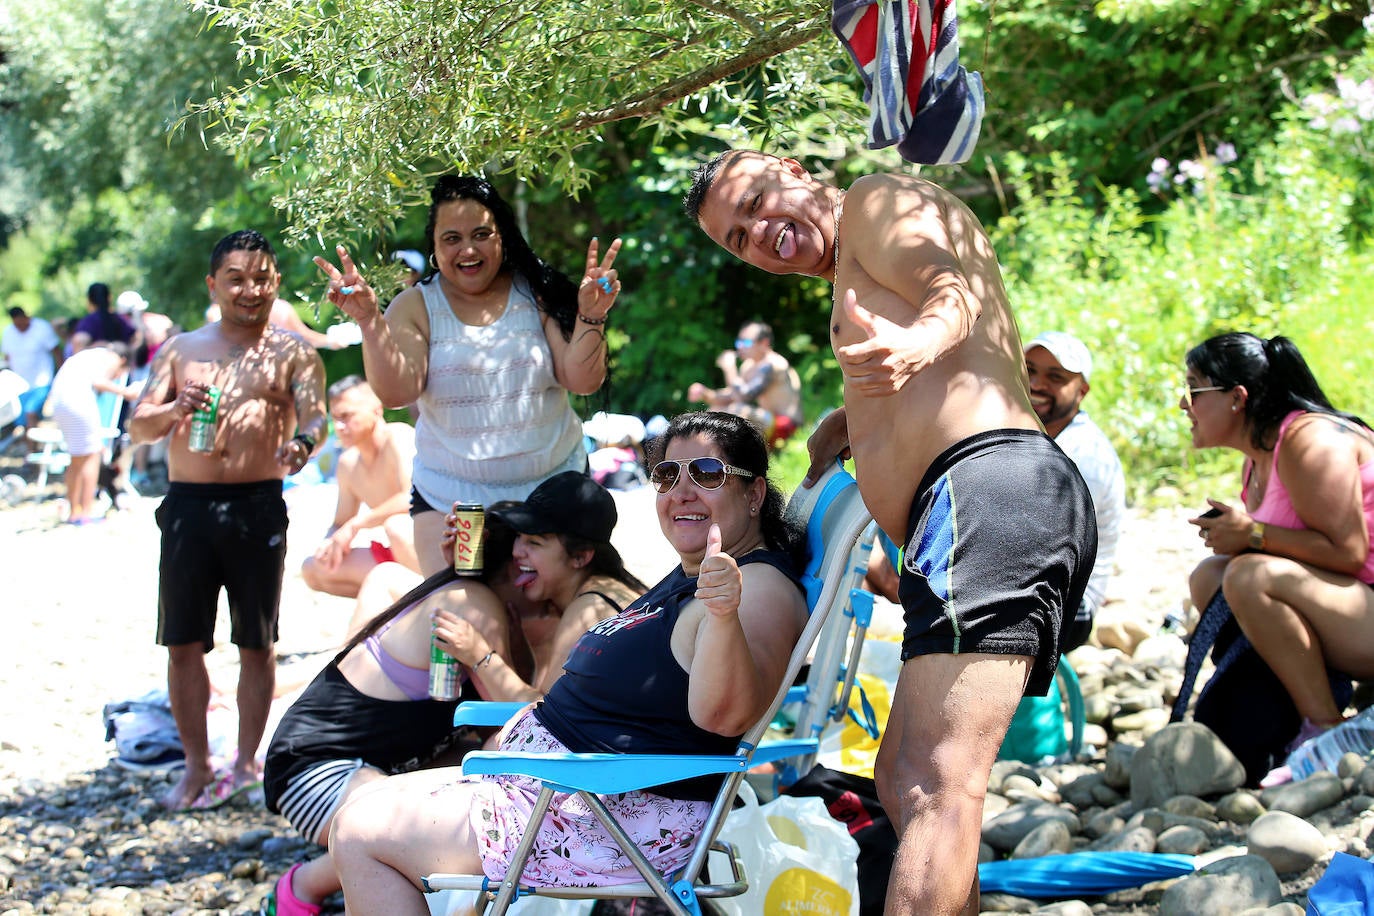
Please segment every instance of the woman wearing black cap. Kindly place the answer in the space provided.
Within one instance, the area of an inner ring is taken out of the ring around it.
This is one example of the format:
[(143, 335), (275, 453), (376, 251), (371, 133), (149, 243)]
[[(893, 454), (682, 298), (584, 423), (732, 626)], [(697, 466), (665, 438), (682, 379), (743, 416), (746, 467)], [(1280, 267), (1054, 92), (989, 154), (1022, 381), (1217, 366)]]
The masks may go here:
[[(486, 545), (487, 570), (481, 583), (451, 573), (455, 518), (450, 514), (442, 545), (448, 571), (429, 578), (363, 627), (287, 711), (270, 742), (263, 774), (269, 809), (283, 814), (305, 839), (326, 845), (335, 810), (359, 787), (393, 773), (416, 769), (450, 753), (459, 739), (451, 723), (456, 701), (430, 700), (427, 688), (431, 633), (444, 651), (460, 661), (476, 694), (491, 700), (534, 700), (556, 679), (572, 645), (594, 623), (614, 615), (645, 591), (645, 586), (626, 570), (610, 539), (617, 517), (614, 499), (604, 488), (578, 472), (566, 472), (541, 483), (525, 502), (505, 502), (492, 506)], [(279, 879), (274, 894), (277, 914), (316, 914), (321, 901), (341, 888), (332, 860), (328, 854), (294, 866)], [(518, 616), (508, 609), (515, 605), (540, 609)], [(528, 600), (515, 602), (510, 588), (521, 590)], [(475, 699), (473, 690), (465, 687), (463, 699)]]
[[(556, 475), (539, 486), (525, 502), (497, 503), (489, 513), (518, 533), (512, 549), (512, 586), (525, 596), (524, 606), (540, 609), (519, 615), (519, 626), (508, 627), (509, 648), (495, 647), (466, 619), (451, 616), (435, 617), (434, 639), (441, 648), (462, 663), (481, 695), (487, 700), (514, 701), (539, 699), (562, 673), (562, 666), (579, 637), (599, 621), (620, 612), (648, 588), (625, 569), (622, 559), (609, 541), (618, 517), (614, 501), (605, 489), (581, 473), (570, 471)], [(451, 513), (446, 519), (445, 540), (451, 540), (455, 518)], [(532, 675), (521, 671), (532, 667)]]

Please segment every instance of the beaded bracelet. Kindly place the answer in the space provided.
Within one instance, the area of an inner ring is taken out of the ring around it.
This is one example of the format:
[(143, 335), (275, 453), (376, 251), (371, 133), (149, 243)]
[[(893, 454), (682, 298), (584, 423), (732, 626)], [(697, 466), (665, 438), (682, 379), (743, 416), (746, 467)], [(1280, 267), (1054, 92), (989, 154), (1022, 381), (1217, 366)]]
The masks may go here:
[(576, 319), (593, 326), (600, 326), (606, 324), (607, 318), (603, 316), (599, 318), (592, 318), (584, 315), (579, 312)]

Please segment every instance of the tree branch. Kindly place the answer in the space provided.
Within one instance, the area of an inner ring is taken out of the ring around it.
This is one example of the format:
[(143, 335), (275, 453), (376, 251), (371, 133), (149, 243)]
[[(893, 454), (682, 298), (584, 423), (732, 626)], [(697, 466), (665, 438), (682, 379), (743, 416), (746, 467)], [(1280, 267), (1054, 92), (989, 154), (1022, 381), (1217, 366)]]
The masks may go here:
[(788, 25), (765, 35), (739, 54), (710, 66), (686, 74), (618, 105), (583, 114), (554, 126), (553, 131), (583, 130), (613, 121), (651, 115), (721, 79), (820, 37), (827, 29), (822, 25)]
[(686, 0), (691, 4), (730, 19), (747, 29), (752, 35), (757, 36), (762, 35), (764, 30), (762, 24), (755, 18), (715, 0)]

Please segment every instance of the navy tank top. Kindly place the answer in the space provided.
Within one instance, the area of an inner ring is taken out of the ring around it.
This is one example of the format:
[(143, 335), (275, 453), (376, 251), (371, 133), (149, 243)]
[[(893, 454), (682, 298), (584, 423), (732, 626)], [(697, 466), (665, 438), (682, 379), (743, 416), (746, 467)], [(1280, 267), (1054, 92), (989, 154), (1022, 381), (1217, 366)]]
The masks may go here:
[[(723, 736), (701, 729), (692, 722), (688, 709), (689, 675), (672, 655), (671, 636), (682, 609), (696, 592), (696, 577), (688, 577), (680, 566), (623, 612), (597, 623), (577, 642), (564, 666), (564, 672), (533, 712), (539, 722), (571, 751), (646, 754), (734, 754), (741, 736)], [(737, 560), (739, 566), (761, 562), (774, 566), (796, 584), (798, 577), (787, 554), (778, 551), (756, 550)], [(675, 784), (657, 791), (676, 798), (712, 798), (719, 779)]]

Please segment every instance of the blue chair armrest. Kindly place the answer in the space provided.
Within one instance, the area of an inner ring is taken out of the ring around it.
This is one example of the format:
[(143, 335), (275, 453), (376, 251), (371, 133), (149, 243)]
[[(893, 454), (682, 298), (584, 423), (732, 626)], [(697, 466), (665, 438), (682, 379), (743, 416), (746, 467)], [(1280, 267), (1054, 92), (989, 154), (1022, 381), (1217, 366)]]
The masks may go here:
[(478, 751), (467, 754), (462, 763), (463, 775), (523, 775), (538, 779), (566, 792), (586, 791), (599, 796), (644, 789), (694, 777), (744, 771), (750, 761), (746, 757), (735, 755), (686, 756), (682, 755), (558, 754), (520, 752)]
[(818, 740), (814, 738), (806, 738), (770, 742), (760, 745), (752, 755), (751, 766), (775, 762), (784, 759), (812, 754), (818, 750)]
[(458, 726), (498, 726), (506, 724), (516, 713), (529, 704), (521, 702), (468, 701), (458, 705), (454, 710), (453, 725)]

